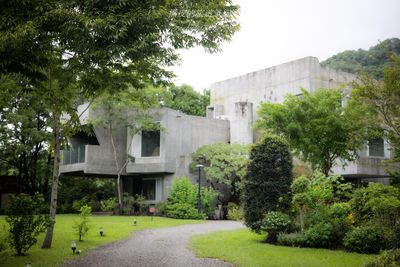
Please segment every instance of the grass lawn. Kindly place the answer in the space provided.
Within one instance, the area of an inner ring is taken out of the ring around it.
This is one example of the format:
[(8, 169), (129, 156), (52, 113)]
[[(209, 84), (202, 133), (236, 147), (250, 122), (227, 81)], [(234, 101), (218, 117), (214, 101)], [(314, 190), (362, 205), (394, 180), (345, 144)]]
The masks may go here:
[(190, 246), (195, 252), (198, 257), (219, 258), (242, 267), (247, 266), (252, 267), (257, 266), (278, 266), (293, 267), (297, 266), (306, 267), (326, 267), (335, 266), (339, 267), (362, 266), (371, 260), (374, 256), (323, 249), (301, 248), (296, 248), (270, 245), (263, 242), (265, 236), (255, 234), (246, 229), (223, 232), (194, 236), (190, 241)]
[[(84, 254), (88, 250), (103, 244), (126, 238), (134, 231), (145, 229), (175, 226), (194, 223), (200, 223), (205, 221), (193, 220), (179, 220), (160, 217), (154, 217), (153, 221), (150, 217), (142, 216), (136, 217), (137, 222), (137, 226), (132, 226), (133, 216), (92, 216), (90, 219), (90, 228), (83, 242), (77, 242), (77, 249), (81, 249)], [(15, 252), (10, 249), (0, 252), (0, 266), (5, 266), (9, 267), (16, 266), (25, 266), (25, 263), (30, 262), (34, 266), (54, 266), (69, 258), (78, 256), (72, 254), (71, 245), (71, 240), (78, 240), (79, 238), (72, 228), (74, 221), (78, 219), (78, 215), (57, 215), (56, 219), (55, 230), (51, 249), (40, 249), (45, 234), (40, 235), (37, 243), (28, 251), (26, 256), (14, 256)], [(0, 216), (0, 231), (3, 231), (3, 225), (8, 225), (5, 221), (5, 216)], [(103, 226), (105, 234), (102, 238), (99, 234), (98, 229)]]

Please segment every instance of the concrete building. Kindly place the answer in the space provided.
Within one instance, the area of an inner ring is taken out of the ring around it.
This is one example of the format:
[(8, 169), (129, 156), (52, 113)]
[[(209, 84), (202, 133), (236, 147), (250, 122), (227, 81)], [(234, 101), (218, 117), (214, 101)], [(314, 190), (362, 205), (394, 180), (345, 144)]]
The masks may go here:
[[(127, 153), (134, 158), (134, 162), (128, 162), (122, 173), (122, 183), (123, 191), (132, 195), (139, 194), (144, 195), (149, 205), (166, 199), (169, 193), (171, 184), (174, 177), (189, 176), (194, 182), (197, 177), (188, 171), (192, 153), (205, 144), (229, 142), (229, 121), (187, 115), (168, 108), (163, 108), (152, 113), (153, 120), (160, 123), (161, 130), (145, 132), (132, 136), (126, 128), (120, 127), (114, 133), (118, 161), (120, 166), (124, 165)], [(62, 152), (62, 163), (60, 167), (60, 173), (64, 175), (106, 177), (117, 177), (117, 172), (114, 159), (114, 151), (108, 131), (101, 127), (95, 126), (91, 135), (81, 132), (70, 138), (71, 148)], [(89, 120), (98, 116), (100, 111), (88, 108), (81, 117), (81, 123), (86, 125)], [(84, 111), (85, 106), (79, 108)]]
[[(255, 142), (258, 136), (252, 129), (253, 124), (257, 119), (257, 110), (261, 102), (281, 103), (287, 94), (300, 95), (301, 87), (312, 92), (319, 88), (337, 88), (341, 86), (345, 91), (350, 91), (349, 82), (355, 79), (354, 75), (326, 68), (321, 67), (317, 58), (307, 57), (216, 83), (211, 86), (211, 99), (206, 118), (187, 115), (168, 108), (163, 108), (152, 113), (155, 122), (159, 122), (163, 130), (147, 132), (131, 136), (126, 128), (122, 127), (116, 129), (114, 135), (117, 151), (117, 160), (123, 165), (127, 153), (135, 158), (135, 162), (129, 162), (124, 169), (122, 175), (123, 192), (144, 195), (149, 204), (158, 202), (167, 198), (173, 178), (185, 175), (191, 177), (194, 182), (197, 177), (193, 177), (189, 170), (191, 154), (203, 145), (215, 143), (234, 143), (249, 144)], [(110, 141), (110, 136), (106, 130), (100, 127), (93, 127), (91, 135), (86, 133), (78, 133), (70, 139), (72, 149), (63, 151), (63, 159), (60, 171), (63, 175), (109, 177), (116, 177), (116, 169), (114, 161), (114, 154)], [(388, 184), (388, 179), (381, 165), (382, 160), (390, 157), (388, 145), (384, 140), (375, 140), (371, 144), (360, 151), (360, 157), (357, 162), (345, 164), (338, 162), (334, 169), (334, 173), (359, 182), (371, 179)], [(97, 116), (99, 111), (95, 111), (83, 105), (79, 108), (82, 113), (81, 120), (82, 125), (87, 124), (88, 120)]]
[[(258, 136), (251, 127), (257, 119), (257, 110), (261, 102), (282, 103), (288, 94), (299, 95), (302, 88), (312, 92), (319, 88), (340, 88), (348, 94), (351, 90), (349, 83), (355, 79), (354, 75), (321, 66), (317, 58), (313, 57), (307, 57), (296, 60), (215, 83), (211, 87), (211, 97), (208, 115), (213, 118), (222, 118), (230, 120), (230, 142), (245, 144), (255, 142)], [(389, 180), (382, 166), (382, 160), (390, 158), (390, 150), (387, 142), (382, 139), (376, 139), (359, 152), (359, 159), (354, 162), (342, 162), (338, 161), (333, 169), (334, 174), (338, 174), (357, 182), (378, 181), (388, 185)]]

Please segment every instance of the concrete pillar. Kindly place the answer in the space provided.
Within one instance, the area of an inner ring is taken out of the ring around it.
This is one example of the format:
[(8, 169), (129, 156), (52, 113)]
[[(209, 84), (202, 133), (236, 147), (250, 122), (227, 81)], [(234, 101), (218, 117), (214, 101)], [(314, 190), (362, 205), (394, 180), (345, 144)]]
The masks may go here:
[(252, 129), (253, 119), (253, 103), (247, 101), (243, 102), (238, 102), (234, 103), (234, 113), (232, 118), (230, 118), (230, 129), (231, 143), (248, 144), (253, 143), (253, 133)]

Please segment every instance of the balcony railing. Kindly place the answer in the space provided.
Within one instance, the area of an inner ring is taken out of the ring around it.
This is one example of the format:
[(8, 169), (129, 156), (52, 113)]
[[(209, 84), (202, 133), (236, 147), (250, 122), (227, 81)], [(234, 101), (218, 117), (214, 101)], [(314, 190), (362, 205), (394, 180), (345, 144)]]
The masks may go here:
[(64, 149), (63, 152), (63, 164), (66, 165), (70, 164), (81, 163), (85, 162), (85, 147), (84, 145), (76, 147), (67, 149)]

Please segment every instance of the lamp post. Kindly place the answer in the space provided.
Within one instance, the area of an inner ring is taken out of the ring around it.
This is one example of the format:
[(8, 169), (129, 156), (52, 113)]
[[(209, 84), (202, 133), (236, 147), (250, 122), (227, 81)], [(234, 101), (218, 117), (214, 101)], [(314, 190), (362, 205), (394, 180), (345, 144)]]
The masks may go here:
[(200, 164), (196, 165), (196, 166), (198, 169), (198, 200), (197, 207), (199, 214), (202, 210), (202, 206), (201, 195), (201, 168), (205, 167), (204, 166)]
[(76, 246), (76, 241), (72, 241), (71, 246), (72, 252), (73, 250), (73, 254), (75, 254)]
[(104, 232), (104, 231), (103, 227), (100, 227), (99, 232), (100, 236), (103, 236)]

